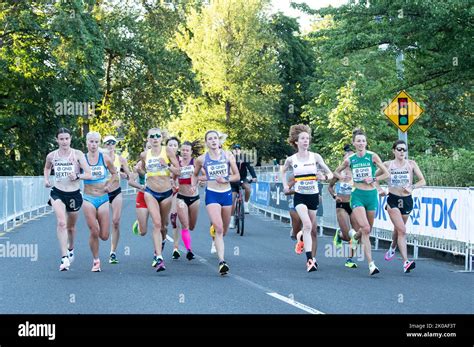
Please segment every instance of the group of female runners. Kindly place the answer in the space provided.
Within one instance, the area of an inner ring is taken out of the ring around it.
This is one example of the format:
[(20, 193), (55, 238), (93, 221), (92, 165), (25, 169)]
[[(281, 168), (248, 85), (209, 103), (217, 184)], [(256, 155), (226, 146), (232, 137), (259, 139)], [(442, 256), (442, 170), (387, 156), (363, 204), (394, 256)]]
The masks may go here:
[[(185, 141), (181, 145), (177, 138), (167, 138), (166, 146), (162, 145), (165, 135), (159, 128), (148, 129), (147, 143), (131, 173), (126, 160), (115, 153), (116, 138), (108, 135), (104, 140), (106, 150), (99, 151), (101, 135), (93, 131), (86, 135), (87, 153), (71, 148), (71, 131), (62, 127), (57, 133), (56, 138), (59, 148), (47, 155), (44, 171), (45, 187), (52, 187), (50, 201), (57, 218), (57, 232), (61, 253), (60, 271), (68, 270), (74, 258), (74, 242), (75, 226), (80, 208), (84, 203), (84, 212), (90, 232), (89, 242), (93, 258), (92, 272), (100, 272), (99, 238), (106, 241), (109, 237), (109, 203), (112, 207), (113, 221), (112, 243), (109, 263), (118, 264), (116, 251), (120, 233), (119, 228), (122, 203), (122, 196), (120, 188), (120, 178), (127, 179), (130, 185), (138, 189), (136, 200), (137, 219), (132, 228), (133, 232), (142, 236), (146, 235), (148, 217), (151, 217), (153, 246), (154, 250), (152, 265), (159, 272), (166, 269), (162, 253), (166, 238), (168, 221), (173, 203), (175, 207), (171, 215), (175, 239), (173, 258), (177, 259), (180, 255), (177, 242), (181, 238), (187, 251), (186, 258), (191, 261), (195, 256), (192, 250), (191, 232), (195, 228), (199, 209), (199, 193), (196, 185), (205, 182), (206, 186), (205, 203), (214, 230), (215, 246), (219, 262), (218, 270), (221, 275), (228, 274), (229, 267), (224, 258), (224, 236), (228, 230), (232, 203), (232, 194), (230, 182), (241, 179), (233, 155), (229, 152), (222, 149), (218, 131), (211, 130), (206, 133), (205, 140), (208, 150), (205, 154), (198, 156), (201, 143)], [(54, 186), (49, 181), (52, 168), (54, 172)], [(79, 180), (84, 180), (84, 189), (81, 195)], [(177, 232), (178, 221), (181, 229), (180, 236)], [(181, 156), (176, 155), (179, 146)]]
[[(132, 228), (134, 234), (144, 236), (147, 231), (148, 217), (152, 217), (153, 267), (159, 272), (166, 269), (162, 253), (167, 234), (167, 226), (170, 218), (174, 229), (173, 259), (179, 258), (178, 242), (181, 237), (187, 252), (186, 257), (189, 261), (195, 258), (192, 248), (191, 234), (196, 225), (200, 203), (198, 185), (205, 185), (205, 202), (211, 225), (211, 233), (218, 260), (218, 272), (222, 275), (229, 273), (229, 266), (224, 258), (224, 236), (227, 232), (231, 218), (232, 194), (230, 182), (239, 181), (240, 175), (232, 152), (223, 150), (219, 131), (211, 130), (205, 133), (206, 153), (200, 155), (200, 141), (182, 143), (175, 137), (170, 138), (158, 128), (148, 129), (145, 148), (131, 172), (126, 160), (114, 151), (118, 140), (111, 135), (104, 138), (105, 150), (100, 150), (101, 136), (95, 131), (86, 135), (87, 153), (71, 148), (71, 134), (68, 129), (59, 128), (56, 138), (59, 148), (47, 155), (44, 171), (45, 187), (52, 187), (50, 201), (57, 218), (57, 233), (61, 254), (60, 271), (68, 271), (74, 259), (74, 246), (75, 226), (80, 208), (84, 203), (84, 213), (90, 232), (89, 242), (93, 259), (92, 272), (101, 272), (99, 253), (99, 238), (104, 241), (109, 239), (109, 206), (112, 206), (112, 239), (109, 263), (118, 264), (116, 251), (120, 234), (119, 229), (122, 205), (120, 179), (128, 180), (129, 185), (138, 189), (136, 200), (137, 219)], [(416, 265), (407, 259), (405, 223), (413, 206), (411, 191), (425, 184), (423, 176), (416, 163), (405, 158), (407, 147), (403, 141), (396, 141), (393, 147), (394, 160), (383, 163), (377, 154), (367, 150), (367, 138), (359, 128), (352, 133), (355, 152), (346, 147), (343, 163), (333, 173), (318, 153), (309, 151), (312, 131), (308, 125), (291, 125), (288, 142), (297, 150), (295, 154), (287, 158), (282, 168), (282, 180), (285, 194), (294, 194), (293, 203), (302, 229), (296, 235), (296, 252), (306, 254), (306, 268), (308, 272), (319, 270), (316, 260), (316, 213), (319, 203), (318, 181), (330, 181), (329, 192), (336, 200), (337, 216), (340, 227), (336, 232), (335, 243), (339, 246), (343, 240), (349, 241), (354, 249), (361, 244), (369, 265), (369, 275), (380, 272), (371, 257), (371, 246), (369, 237), (378, 203), (378, 195), (385, 194), (378, 181), (387, 180), (389, 187), (387, 210), (394, 224), (393, 241), (385, 256), (386, 261), (393, 259), (398, 245), (403, 261), (403, 270), (409, 273)], [(357, 266), (350, 256), (345, 265), (352, 268)], [(54, 186), (49, 181), (51, 169), (54, 169)], [(81, 195), (79, 180), (84, 180), (84, 189)], [(418, 182), (413, 185), (413, 176), (417, 176)], [(337, 189), (333, 186), (338, 180)]]
[[(379, 185), (380, 181), (386, 180), (389, 187), (386, 208), (394, 226), (392, 242), (384, 258), (388, 261), (394, 259), (396, 246), (400, 251), (404, 272), (408, 273), (415, 268), (415, 262), (407, 259), (406, 229), (405, 225), (413, 206), (412, 191), (426, 184), (424, 177), (415, 161), (406, 159), (407, 145), (403, 140), (397, 140), (393, 145), (394, 160), (383, 162), (377, 154), (367, 150), (367, 141), (365, 133), (360, 129), (354, 130), (352, 140), (354, 151), (347, 144), (344, 148), (344, 160), (332, 173), (319, 154), (308, 151), (311, 137), (311, 130), (309, 126), (300, 124), (291, 126), (288, 140), (297, 152), (286, 159), (281, 171), (284, 190), (286, 194), (294, 194), (293, 204), (298, 216), (291, 218), (302, 225), (301, 231), (297, 233), (298, 229), (292, 228), (297, 240), (295, 251), (300, 254), (304, 248), (306, 255), (306, 267), (308, 272), (319, 270), (316, 260), (316, 215), (319, 202), (318, 180), (329, 181), (328, 191), (336, 201), (336, 212), (339, 226), (334, 237), (335, 247), (340, 247), (343, 240), (351, 243), (351, 253), (344, 266), (355, 269), (357, 265), (352, 258), (355, 250), (360, 243), (368, 262), (369, 276), (381, 272), (372, 260), (370, 237), (379, 197), (387, 194)], [(288, 175), (288, 170), (292, 170), (292, 175)], [(414, 185), (414, 176), (418, 178)], [(336, 191), (333, 187), (338, 182)]]

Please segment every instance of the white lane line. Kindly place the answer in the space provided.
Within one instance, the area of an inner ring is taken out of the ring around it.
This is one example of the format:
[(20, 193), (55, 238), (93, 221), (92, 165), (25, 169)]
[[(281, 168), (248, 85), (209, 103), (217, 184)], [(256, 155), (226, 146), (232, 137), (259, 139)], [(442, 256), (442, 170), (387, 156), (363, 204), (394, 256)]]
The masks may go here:
[[(256, 283), (250, 280), (244, 278), (238, 275), (231, 274), (226, 275), (257, 289), (263, 291), (268, 295), (291, 305), (295, 307), (311, 314), (325, 314), (325, 313), (304, 304), (296, 301), (288, 297), (283, 296), (275, 292), (272, 292), (271, 289), (267, 288)], [(213, 268), (213, 266), (207, 262), (207, 260), (195, 254), (196, 258), (202, 263), (204, 263), (208, 266)], [(166, 237), (168, 241), (173, 242), (174, 240), (168, 234)]]
[(296, 301), (288, 297), (286, 297), (274, 292), (269, 292), (265, 293), (277, 299), (287, 303), (297, 308), (307, 312), (311, 314), (325, 314), (325, 313), (313, 308)]

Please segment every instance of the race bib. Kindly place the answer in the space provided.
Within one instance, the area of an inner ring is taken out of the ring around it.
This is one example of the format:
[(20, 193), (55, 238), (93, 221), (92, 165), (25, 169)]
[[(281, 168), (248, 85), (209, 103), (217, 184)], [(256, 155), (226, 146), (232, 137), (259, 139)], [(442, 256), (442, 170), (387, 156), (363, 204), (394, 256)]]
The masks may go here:
[(339, 190), (338, 194), (343, 195), (351, 195), (352, 189), (352, 185), (350, 183), (344, 182), (339, 184)]
[(391, 175), (391, 184), (392, 186), (401, 187), (405, 187), (409, 185), (410, 181), (410, 174), (408, 170), (404, 170), (396, 171), (392, 170)]
[(219, 163), (221, 164), (216, 164), (208, 165), (207, 170), (209, 178), (209, 179), (214, 180), (218, 177), (227, 177), (228, 175), (228, 167), (227, 163)]
[(58, 181), (63, 181), (67, 180), (70, 173), (74, 173), (74, 164), (68, 161), (61, 161), (57, 160), (54, 164), (54, 168), (55, 178)]
[(302, 194), (314, 194), (318, 193), (318, 189), (317, 182), (316, 180), (304, 180), (296, 182), (295, 187), (295, 192)]
[(187, 165), (189, 166), (185, 166), (181, 167), (181, 171), (180, 178), (184, 179), (189, 178), (193, 175), (194, 171), (194, 166), (192, 165)]
[(371, 168), (372, 167), (361, 167), (359, 168), (354, 168), (352, 173), (353, 175), (353, 180), (358, 182), (362, 182), (367, 177), (372, 177)]
[(164, 173), (168, 170), (168, 166), (162, 164), (159, 158), (152, 158), (148, 159), (146, 167), (147, 172), (154, 173)]
[(97, 180), (101, 179), (105, 177), (105, 170), (104, 166), (100, 165), (101, 166), (91, 166), (92, 180)]

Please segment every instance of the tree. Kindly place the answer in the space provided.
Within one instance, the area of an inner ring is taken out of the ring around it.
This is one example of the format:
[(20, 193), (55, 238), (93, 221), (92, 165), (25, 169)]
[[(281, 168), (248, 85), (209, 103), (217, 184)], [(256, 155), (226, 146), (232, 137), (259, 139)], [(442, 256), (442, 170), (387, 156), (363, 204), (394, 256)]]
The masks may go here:
[[(472, 63), (467, 46), (469, 31), (468, 3), (453, 0), (442, 4), (438, 1), (415, 1), (407, 3), (403, 1), (361, 1), (336, 8), (327, 8), (311, 12), (320, 18), (309, 36), (316, 58), (317, 64), (310, 90), (313, 99), (304, 108), (303, 116), (308, 117), (317, 133), (315, 148), (328, 156), (340, 158), (343, 143), (350, 142), (351, 129), (362, 126), (367, 132), (370, 148), (381, 154), (384, 159), (391, 157), (390, 146), (397, 137), (397, 131), (381, 112), (399, 90), (406, 89), (424, 109), (425, 113), (409, 131), (410, 154), (420, 154), (431, 148), (436, 152), (449, 152), (458, 147), (472, 149), (472, 140), (465, 141), (474, 124), (472, 114), (467, 111), (471, 105), (468, 88), (469, 82), (472, 78)], [(402, 50), (404, 54), (404, 72), (397, 71), (395, 60)], [(453, 52), (456, 53), (458, 65), (453, 65)], [(464, 137), (446, 134), (446, 130), (451, 133), (455, 131)], [(447, 17), (451, 22), (445, 26)]]
[(299, 25), (296, 19), (286, 16), (280, 12), (270, 17), (270, 25), (275, 38), (273, 49), (277, 52), (277, 61), (280, 83), (282, 87), (281, 95), (276, 115), (279, 119), (278, 128), (280, 136), (275, 140), (270, 154), (272, 158), (281, 159), (290, 154), (294, 151), (287, 143), (288, 131), (291, 125), (304, 122), (305, 120), (302, 116), (303, 108), (310, 100), (308, 90), (315, 67), (314, 55), (311, 49), (310, 43), (300, 33)]
[(279, 100), (281, 87), (279, 83), (275, 49), (271, 49), (274, 38), (263, 11), (269, 1), (253, 0), (249, 1), (237, 0), (216, 0), (206, 7), (191, 10), (185, 25), (181, 27), (177, 37), (178, 46), (186, 53), (192, 62), (193, 70), (200, 85), (202, 93), (197, 100), (190, 99), (178, 121), (172, 123), (177, 132), (185, 133), (187, 125), (192, 124), (198, 105), (202, 115), (208, 115), (212, 112), (220, 112), (211, 118), (203, 118), (203, 124), (209, 120), (207, 131), (211, 123), (229, 135), (229, 142), (238, 142), (249, 148), (258, 148), (262, 155), (269, 155), (274, 140), (278, 135), (278, 120), (275, 116), (277, 104)]
[[(0, 49), (0, 155), (2, 160), (1, 175), (26, 175), (41, 174), (44, 163), (44, 155), (54, 147), (54, 136), (58, 127), (63, 126), (70, 127), (74, 134), (79, 135), (78, 120), (80, 116), (73, 107), (67, 107), (65, 112), (57, 107), (58, 103), (75, 103), (93, 100), (97, 95), (97, 88), (101, 75), (100, 36), (91, 13), (91, 4), (81, 1), (74, 1), (66, 3), (60, 2), (53, 5), (45, 2), (2, 2), (0, 9), (1, 42)], [(79, 145), (78, 135), (72, 138), (74, 147)]]

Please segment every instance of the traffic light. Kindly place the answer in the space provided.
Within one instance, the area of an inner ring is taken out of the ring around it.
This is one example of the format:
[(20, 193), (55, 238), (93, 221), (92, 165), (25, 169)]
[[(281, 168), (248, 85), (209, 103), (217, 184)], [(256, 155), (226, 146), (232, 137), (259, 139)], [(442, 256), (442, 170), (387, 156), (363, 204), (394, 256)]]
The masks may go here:
[(398, 125), (408, 125), (408, 98), (398, 98)]

